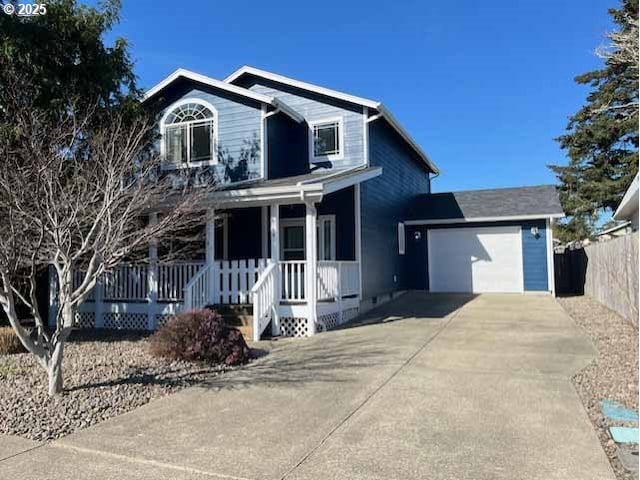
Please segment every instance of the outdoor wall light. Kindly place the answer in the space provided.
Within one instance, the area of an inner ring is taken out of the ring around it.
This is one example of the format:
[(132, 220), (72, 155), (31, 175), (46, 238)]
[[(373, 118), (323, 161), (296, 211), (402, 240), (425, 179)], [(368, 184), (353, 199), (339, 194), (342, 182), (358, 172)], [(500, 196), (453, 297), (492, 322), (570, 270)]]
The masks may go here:
[(415, 231), (414, 234), (414, 240), (418, 241), (419, 239), (420, 241), (421, 236), (421, 232), (419, 231)]
[(539, 235), (539, 230), (537, 226), (533, 226), (532, 228), (531, 226), (531, 233), (534, 237), (538, 237)]

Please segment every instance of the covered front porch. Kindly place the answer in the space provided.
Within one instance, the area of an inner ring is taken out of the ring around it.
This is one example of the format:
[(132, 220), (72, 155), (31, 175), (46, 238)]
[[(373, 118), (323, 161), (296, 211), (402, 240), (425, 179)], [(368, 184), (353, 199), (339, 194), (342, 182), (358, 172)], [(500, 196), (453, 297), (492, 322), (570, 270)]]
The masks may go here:
[(266, 335), (307, 336), (329, 329), (357, 315), (361, 297), (359, 182), (375, 173), (366, 169), (339, 175), (308, 175), (292, 184), (272, 185), (278, 181), (262, 181), (249, 188), (217, 191), (208, 209), (203, 244), (188, 261), (162, 263), (158, 262), (158, 249), (162, 247), (162, 239), (149, 246), (149, 262), (121, 266), (103, 277), (90, 297), (76, 312), (78, 326), (104, 328), (157, 328), (172, 314), (197, 308), (241, 306), (251, 325), (243, 325), (245, 334), (256, 340)]

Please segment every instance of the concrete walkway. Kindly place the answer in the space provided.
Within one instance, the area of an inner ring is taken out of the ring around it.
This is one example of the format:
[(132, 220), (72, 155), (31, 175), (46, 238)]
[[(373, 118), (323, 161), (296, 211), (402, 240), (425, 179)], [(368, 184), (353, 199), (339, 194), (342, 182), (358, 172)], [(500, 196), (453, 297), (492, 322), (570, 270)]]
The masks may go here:
[(63, 439), (0, 461), (0, 478), (25, 479), (294, 479), (614, 479), (613, 474), (569, 378), (573, 372), (589, 363), (594, 354), (592, 346), (552, 298), (543, 296), (499, 295), (469, 296), (409, 294), (369, 314), (360, 326), (319, 335), (311, 339), (279, 341), (270, 355), (241, 370), (218, 378), (206, 387), (189, 389)]

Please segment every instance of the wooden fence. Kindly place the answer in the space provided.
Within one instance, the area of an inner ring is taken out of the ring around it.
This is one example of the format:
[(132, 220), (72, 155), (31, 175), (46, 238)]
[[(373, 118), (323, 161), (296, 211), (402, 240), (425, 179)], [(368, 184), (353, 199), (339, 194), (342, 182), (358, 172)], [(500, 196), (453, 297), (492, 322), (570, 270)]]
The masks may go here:
[(556, 254), (556, 288), (559, 293), (586, 294), (590, 296), (638, 326), (638, 273), (638, 232), (607, 241), (591, 244), (583, 249), (569, 250), (562, 254)]

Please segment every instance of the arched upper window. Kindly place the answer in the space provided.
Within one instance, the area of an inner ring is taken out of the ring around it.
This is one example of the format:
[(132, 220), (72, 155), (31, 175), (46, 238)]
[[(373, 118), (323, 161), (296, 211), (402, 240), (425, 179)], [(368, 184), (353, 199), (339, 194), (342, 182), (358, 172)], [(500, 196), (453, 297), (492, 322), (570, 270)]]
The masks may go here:
[(169, 163), (176, 165), (183, 165), (209, 163), (217, 163), (216, 147), (217, 141), (217, 113), (211, 105), (199, 99), (189, 99), (180, 102), (169, 108), (162, 121), (162, 127), (165, 159)]

